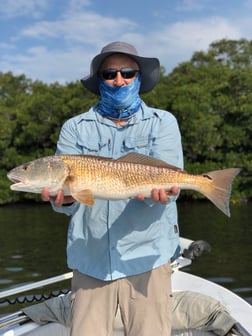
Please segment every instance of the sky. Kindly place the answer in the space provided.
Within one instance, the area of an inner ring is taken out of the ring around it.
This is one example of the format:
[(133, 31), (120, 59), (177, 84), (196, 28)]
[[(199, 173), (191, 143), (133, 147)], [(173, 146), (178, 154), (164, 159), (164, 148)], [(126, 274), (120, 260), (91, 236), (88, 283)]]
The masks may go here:
[(182, 62), (189, 61), (195, 51), (207, 51), (211, 43), (225, 38), (238, 40), (242, 38), (252, 40), (252, 0), (0, 0), (0, 72), (6, 73), (10, 71), (15, 75), (25, 74), (27, 78), (34, 80), (40, 80), (47, 83), (59, 82), (63, 84), (69, 82), (74, 82), (89, 74), (90, 63), (93, 57), (98, 54), (103, 46), (113, 41), (124, 41), (132, 44), (137, 48), (139, 55), (159, 58), (161, 65), (165, 67), (167, 74)]

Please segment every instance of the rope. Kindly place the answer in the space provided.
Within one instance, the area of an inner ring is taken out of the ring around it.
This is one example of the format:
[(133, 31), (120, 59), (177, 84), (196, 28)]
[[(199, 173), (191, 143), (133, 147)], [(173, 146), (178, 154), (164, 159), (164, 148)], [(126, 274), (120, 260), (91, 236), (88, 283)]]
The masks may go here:
[(0, 300), (0, 305), (5, 304), (20, 304), (27, 303), (38, 302), (49, 299), (55, 297), (56, 297), (62, 294), (66, 294), (71, 290), (67, 289), (63, 289), (63, 290), (54, 291), (48, 294), (26, 295), (28, 296), (20, 297), (16, 297), (12, 299), (7, 298), (3, 300)]

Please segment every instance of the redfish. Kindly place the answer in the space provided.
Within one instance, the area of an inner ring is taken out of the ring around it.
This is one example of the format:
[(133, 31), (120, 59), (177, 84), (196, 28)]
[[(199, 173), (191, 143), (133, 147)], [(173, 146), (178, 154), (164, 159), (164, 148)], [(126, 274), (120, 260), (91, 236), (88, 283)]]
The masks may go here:
[(7, 176), (13, 183), (10, 188), (17, 191), (40, 193), (44, 187), (49, 189), (50, 195), (56, 195), (57, 191), (63, 189), (65, 195), (70, 195), (76, 200), (87, 205), (93, 206), (95, 197), (97, 199), (119, 200), (133, 198), (142, 193), (146, 197), (150, 197), (152, 188), (164, 188), (168, 193), (172, 186), (177, 186), (180, 190), (187, 189), (194, 190), (201, 193), (226, 215), (230, 216), (229, 204), (232, 184), (234, 178), (240, 172), (240, 168), (230, 168), (208, 172), (201, 175), (192, 175), (181, 169), (170, 165), (163, 161), (151, 157), (136, 153), (131, 153), (116, 159), (87, 155), (56, 155), (40, 158), (21, 165), (8, 172)]

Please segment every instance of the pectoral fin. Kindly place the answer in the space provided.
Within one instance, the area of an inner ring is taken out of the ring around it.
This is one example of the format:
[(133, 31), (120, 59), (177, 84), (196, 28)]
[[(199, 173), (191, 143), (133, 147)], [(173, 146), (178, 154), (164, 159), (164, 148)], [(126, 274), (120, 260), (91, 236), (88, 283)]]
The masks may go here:
[(94, 199), (92, 191), (90, 189), (86, 189), (76, 193), (72, 194), (72, 197), (81, 203), (85, 204), (86, 205), (93, 206), (94, 204)]

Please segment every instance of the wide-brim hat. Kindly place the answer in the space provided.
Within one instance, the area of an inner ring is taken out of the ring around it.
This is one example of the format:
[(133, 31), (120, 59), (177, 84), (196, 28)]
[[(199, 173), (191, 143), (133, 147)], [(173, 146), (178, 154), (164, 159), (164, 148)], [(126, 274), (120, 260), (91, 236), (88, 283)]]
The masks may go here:
[(101, 65), (105, 58), (113, 54), (118, 53), (129, 55), (138, 65), (140, 70), (141, 78), (141, 85), (138, 93), (145, 93), (151, 90), (155, 87), (159, 80), (160, 72), (160, 61), (156, 58), (152, 58), (139, 56), (135, 47), (127, 43), (118, 41), (109, 44), (102, 48), (101, 52), (93, 58), (90, 67), (90, 74), (87, 76), (81, 79), (82, 84), (90, 91), (94, 93), (99, 95), (99, 80), (98, 82), (99, 74), (99, 70)]

